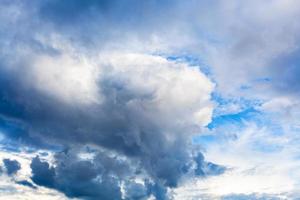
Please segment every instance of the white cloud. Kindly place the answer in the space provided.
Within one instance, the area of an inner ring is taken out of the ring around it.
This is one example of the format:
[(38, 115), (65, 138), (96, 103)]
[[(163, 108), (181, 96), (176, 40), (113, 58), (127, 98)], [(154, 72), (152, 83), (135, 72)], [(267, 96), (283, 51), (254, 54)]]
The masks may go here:
[(90, 57), (83, 54), (73, 54), (70, 50), (62, 49), (62, 55), (51, 56), (39, 55), (35, 56), (33, 64), (28, 66), (28, 70), (25, 70), (25, 84), (43, 93), (70, 105), (76, 105), (80, 104), (87, 105), (98, 104), (99, 107), (106, 98), (102, 91), (106, 84), (117, 84), (112, 87), (120, 87), (125, 90), (130, 94), (139, 97), (138, 99), (134, 98), (127, 103), (128, 108), (140, 112), (150, 119), (158, 121), (154, 123), (165, 124), (168, 126), (176, 126), (180, 124), (183, 126), (196, 125), (202, 127), (208, 124), (211, 120), (213, 105), (210, 100), (210, 95), (214, 88), (213, 83), (200, 71), (198, 67), (193, 67), (183, 63), (178, 63), (170, 61), (160, 56), (138, 53), (116, 52), (102, 52), (97, 56)]
[(298, 167), (300, 164), (298, 147), (297, 142), (294, 144), (292, 134), (275, 135), (268, 127), (259, 128), (254, 124), (249, 124), (242, 130), (232, 128), (230, 131), (236, 134), (235, 139), (221, 140), (208, 146), (206, 150), (206, 159), (225, 166), (229, 169), (223, 175), (212, 177), (208, 177), (204, 179), (195, 179), (184, 184), (175, 191), (177, 199), (193, 199), (199, 197), (207, 197), (207, 199), (221, 199), (221, 197), (240, 194), (247, 195), (255, 194), (260, 195), (268, 195), (284, 199), (288, 199), (292, 196), (296, 197), (299, 192), (299, 184), (300, 171)]
[[(235, 0), (225, 1), (218, 1), (209, 9), (216, 15), (212, 15), (209, 21), (209, 25), (205, 26), (205, 32), (211, 33), (218, 42), (206, 45), (208, 54), (206, 58), (213, 71), (212, 75), (218, 84), (218, 91), (223, 94), (228, 95), (235, 95), (253, 98), (257, 97), (265, 99), (273, 95), (272, 84), (257, 80), (265, 78), (271, 78), (276, 72), (274, 60), (286, 55), (298, 49), (299, 33), (300, 27), (297, 21), (300, 15), (299, 2), (294, 0), (282, 1), (278, 0), (268, 1), (256, 1), (242, 2)], [(251, 86), (252, 88), (246, 91), (240, 90), (241, 86)], [(201, 23), (206, 24), (200, 18)]]
[(198, 124), (203, 127), (210, 122), (212, 113), (213, 106), (210, 100), (210, 94), (214, 87), (210, 80), (196, 67), (192, 67), (185, 64), (179, 64), (168, 60), (162, 57), (144, 54), (122, 53), (112, 53), (110, 52), (100, 56), (100, 66), (106, 67), (103, 71), (103, 76), (109, 80), (118, 82), (130, 93), (141, 96), (153, 96), (152, 100), (147, 100), (136, 102), (135, 100), (128, 102), (128, 106), (132, 109), (136, 109), (141, 106), (144, 106), (146, 112), (150, 115), (158, 115), (162, 119), (169, 121), (168, 124), (174, 124), (188, 122), (192, 124)]
[(55, 97), (59, 98), (67, 103), (81, 103), (85, 104), (101, 102), (101, 97), (99, 94), (99, 89), (97, 86), (97, 80), (99, 72), (95, 66), (91, 63), (87, 61), (84, 57), (80, 56), (74, 56), (66, 54), (59, 56), (40, 56), (36, 58), (33, 65), (29, 68), (30, 72), (27, 78), (31, 81), (35, 88)]

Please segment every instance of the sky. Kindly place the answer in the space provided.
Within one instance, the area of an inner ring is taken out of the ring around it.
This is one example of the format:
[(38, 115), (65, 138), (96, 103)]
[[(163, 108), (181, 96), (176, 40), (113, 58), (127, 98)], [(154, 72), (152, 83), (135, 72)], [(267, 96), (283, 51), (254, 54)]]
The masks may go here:
[(300, 2), (295, 0), (254, 0), (250, 1), (230, 0), (75, 0), (34, 0), (30, 1), (14, 0), (0, 0), (0, 200), (36, 199), (63, 200), (71, 199), (82, 200), (267, 200), (300, 200), (300, 111)]

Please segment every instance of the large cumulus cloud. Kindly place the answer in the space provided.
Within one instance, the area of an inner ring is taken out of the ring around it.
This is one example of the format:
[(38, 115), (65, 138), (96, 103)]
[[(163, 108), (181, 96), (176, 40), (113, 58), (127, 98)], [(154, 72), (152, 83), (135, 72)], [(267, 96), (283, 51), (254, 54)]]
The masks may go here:
[[(37, 157), (31, 161), (32, 181), (36, 184), (63, 191), (68, 196), (95, 199), (142, 199), (152, 195), (157, 199), (167, 199), (168, 188), (176, 187), (183, 175), (206, 175), (198, 173), (203, 167), (203, 173), (213, 166), (195, 158), (199, 153), (191, 145), (191, 136), (195, 133), (199, 133), (210, 121), (213, 107), (210, 98), (214, 85), (197, 67), (169, 60), (150, 51), (126, 48), (126, 44), (137, 41), (141, 45), (146, 37), (152, 39), (152, 33), (160, 15), (169, 14), (160, 10), (168, 7), (172, 10), (176, 4), (172, 5), (167, 1), (160, 4), (156, 2), (125, 1), (120, 3), (113, 1), (80, 1), (76, 2), (66, 1), (34, 1), (27, 5), (20, 1), (4, 1), (1, 10), (6, 11), (1, 14), (2, 27), (0, 43), (1, 50), (0, 74), (0, 120), (1, 130), (7, 139), (38, 148), (47, 148), (56, 151), (52, 164)], [(147, 23), (149, 29), (137, 28), (134, 34), (131, 26), (146, 27), (142, 23)], [(129, 39), (126, 34), (139, 36), (134, 39)], [(125, 45), (115, 45), (116, 41), (123, 41)], [(81, 157), (81, 153), (87, 153), (89, 158)], [(121, 20), (125, 15), (131, 22)], [(150, 16), (157, 14), (154, 18)]]
[[(7, 72), (9, 76), (16, 76), (26, 89), (19, 88), (5, 89), (6, 97), (13, 109), (2, 118), (17, 127), (19, 122), (25, 127), (18, 138), (22, 140), (37, 141), (42, 140), (47, 143), (55, 144), (72, 149), (82, 145), (90, 145), (107, 149), (113, 153), (118, 153), (137, 163), (131, 165), (142, 169), (151, 181), (157, 182), (164, 186), (177, 187), (178, 181), (187, 170), (193, 161), (193, 155), (190, 149), (190, 136), (198, 131), (210, 121), (212, 106), (210, 102), (210, 93), (213, 87), (211, 83), (198, 69), (181, 64), (177, 64), (157, 56), (133, 54), (119, 54), (110, 53), (110, 55), (101, 54), (99, 63), (88, 67), (77, 60), (71, 62), (79, 62), (78, 65), (65, 65), (64, 56), (47, 57), (54, 60), (48, 61), (46, 65), (37, 65), (43, 69), (43, 73), (33, 65), (28, 65), (25, 77), (17, 68)], [(75, 73), (77, 69), (89, 74), (91, 69), (94, 71), (89, 78), (96, 90), (85, 88), (81, 90), (80, 75)], [(36, 159), (32, 163), (33, 179), (37, 184), (43, 184), (35, 173), (42, 173), (47, 166)], [(95, 180), (101, 168), (95, 168), (94, 163), (79, 161), (74, 166), (83, 164), (84, 172), (90, 168), (98, 172), (89, 179)], [(54, 187), (50, 184), (58, 184), (57, 188), (68, 194), (68, 190), (76, 191), (68, 187), (68, 183), (51, 183), (57, 180), (52, 180), (45, 186)], [(77, 176), (81, 170), (76, 171), (70, 171), (71, 176)], [(66, 95), (69, 91), (76, 92), (75, 97)], [(20, 110), (20, 115), (9, 115), (15, 112), (15, 108)], [(116, 189), (120, 189), (119, 182), (115, 181)], [(26, 78), (28, 74), (37, 78), (33, 79)], [(5, 85), (9, 85), (13, 79), (8, 79)], [(82, 196), (71, 192), (70, 196)], [(8, 137), (10, 137), (10, 131), (6, 129)], [(63, 160), (58, 156), (57, 162)], [(71, 166), (66, 171), (75, 168)], [(92, 192), (82, 192), (86, 195)], [(42, 174), (42, 178), (48, 177)], [(109, 164), (106, 168), (112, 167)], [(38, 142), (33, 143), (38, 146)]]

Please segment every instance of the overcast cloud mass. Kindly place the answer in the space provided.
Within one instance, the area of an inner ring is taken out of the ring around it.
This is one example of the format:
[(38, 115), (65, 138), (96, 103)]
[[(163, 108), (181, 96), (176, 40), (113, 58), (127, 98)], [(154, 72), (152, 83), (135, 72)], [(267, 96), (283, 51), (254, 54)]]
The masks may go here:
[(14, 0), (0, 0), (0, 199), (49, 199), (53, 200), (70, 199), (95, 200), (261, 200), (270, 199), (275, 200), (300, 199), (300, 122), (300, 70), (299, 66), (300, 50), (300, 3), (295, 0), (256, 0), (250, 1), (226, 0), (190, 0), (186, 1), (172, 0), (34, 0), (30, 1)]

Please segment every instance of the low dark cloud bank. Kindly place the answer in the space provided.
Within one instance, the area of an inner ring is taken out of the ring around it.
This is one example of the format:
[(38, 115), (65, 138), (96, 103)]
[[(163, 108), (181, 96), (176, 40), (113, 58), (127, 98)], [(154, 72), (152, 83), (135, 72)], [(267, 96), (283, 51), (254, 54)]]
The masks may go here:
[[(38, 157), (34, 158), (30, 166), (32, 170), (32, 181), (37, 184), (43, 186), (56, 189), (64, 193), (69, 197), (77, 197), (91, 199), (122, 199), (121, 187), (126, 191), (124, 199), (143, 199), (152, 195), (158, 200), (169, 199), (167, 195), (167, 186), (174, 187), (177, 181), (173, 176), (177, 177), (187, 172), (182, 169), (173, 171), (171, 169), (176, 167), (169, 164), (162, 164), (151, 170), (157, 170), (160, 174), (154, 174), (150, 178), (147, 171), (142, 164), (136, 164), (137, 160), (130, 160), (126, 158), (114, 155), (109, 157), (106, 152), (98, 152), (92, 160), (82, 160), (78, 158), (76, 152), (69, 151), (56, 154), (56, 160), (57, 162), (55, 167), (49, 165), (48, 161), (43, 161)], [(219, 169), (205, 169), (204, 165), (212, 166), (212, 163), (207, 163), (202, 160), (197, 167), (196, 175), (204, 177), (202, 176), (213, 174), (217, 175), (223, 172), (225, 168), (220, 166), (213, 165)], [(204, 171), (201, 174), (197, 173), (202, 166)], [(135, 182), (136, 178), (141, 179), (143, 182)]]

